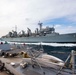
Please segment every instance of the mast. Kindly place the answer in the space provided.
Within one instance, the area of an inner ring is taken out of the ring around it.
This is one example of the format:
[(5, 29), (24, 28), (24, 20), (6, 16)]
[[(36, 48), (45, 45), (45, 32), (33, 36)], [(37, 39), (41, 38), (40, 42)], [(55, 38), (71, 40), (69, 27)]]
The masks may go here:
[(38, 26), (39, 24), (40, 31), (41, 33), (42, 28), (42, 24), (44, 24), (39, 21)]

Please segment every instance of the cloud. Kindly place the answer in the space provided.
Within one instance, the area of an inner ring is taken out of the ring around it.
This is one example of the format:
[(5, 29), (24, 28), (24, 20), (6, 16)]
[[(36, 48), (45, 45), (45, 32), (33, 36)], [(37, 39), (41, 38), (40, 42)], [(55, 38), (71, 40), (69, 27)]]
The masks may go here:
[(56, 30), (55, 31), (61, 34), (74, 33), (76, 33), (76, 26), (71, 26), (73, 25), (68, 26), (67, 24), (67, 26), (57, 25), (55, 26)]
[(61, 25), (57, 25), (59, 24), (55, 25), (55, 28), (57, 28), (61, 27)]
[[(76, 0), (1, 0), (0, 3), (0, 26), (1, 33), (0, 31), (0, 36), (1, 36), (5, 34), (11, 30), (15, 28), (13, 28), (16, 24), (18, 28), (18, 31), (23, 30), (27, 30), (27, 26), (28, 27), (34, 31), (34, 29), (38, 27), (37, 23), (38, 23), (39, 20), (43, 22), (48, 21), (46, 20), (50, 20), (50, 21), (54, 19), (65, 17), (70, 21), (71, 21), (75, 22), (76, 20), (76, 16), (74, 16), (76, 13), (76, 9), (75, 11), (76, 7)], [(4, 30), (1, 30), (2, 28), (3, 29), (4, 27)]]

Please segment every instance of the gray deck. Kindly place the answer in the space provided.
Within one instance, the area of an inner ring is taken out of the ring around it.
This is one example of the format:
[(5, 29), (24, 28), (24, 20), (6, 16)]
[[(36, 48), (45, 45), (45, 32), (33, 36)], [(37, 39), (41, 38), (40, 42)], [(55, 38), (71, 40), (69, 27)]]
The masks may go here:
[[(14, 75), (76, 75), (76, 71), (76, 69), (74, 74), (71, 74), (74, 72), (72, 70), (68, 69), (63, 69), (60, 73), (60, 74), (57, 73), (60, 71), (52, 68), (50, 68), (46, 67), (48, 68), (42, 67), (42, 68), (41, 70), (39, 66), (35, 66), (35, 68), (33, 68), (31, 64), (27, 64), (29, 65), (25, 68), (24, 69), (19, 66), (21, 65), (19, 65), (22, 61), (22, 57), (17, 56), (19, 57), (17, 57), (13, 57), (15, 58), (11, 57), (7, 58), (0, 57), (0, 60), (5, 63), (5, 67), (9, 70), (10, 70), (10, 73), (11, 71)], [(19, 50), (15, 49), (17, 50), (7, 51), (12, 53), (16, 52), (16, 53), (23, 50), (19, 49)], [(11, 62), (14, 62), (15, 64), (15, 66), (10, 65)]]
[[(25, 68), (24, 69), (19, 66), (19, 64), (21, 61), (21, 59), (16, 58), (10, 59), (12, 60), (4, 58), (0, 58), (0, 60), (3, 60), (1, 61), (5, 63), (5, 67), (9, 70), (16, 75), (57, 75), (57, 74), (59, 70), (58, 70), (51, 68), (43, 68), (42, 66), (42, 71), (39, 66), (35, 66), (35, 68), (32, 67), (32, 65), (29, 65)], [(62, 73), (58, 75), (73, 75), (72, 74), (72, 71), (67, 69), (66, 70), (62, 70), (61, 72)], [(15, 66), (11, 66), (10, 63), (11, 61), (16, 63), (16, 65)], [(74, 75), (76, 75), (76, 71), (75, 74), (73, 74)], [(18, 61), (17, 62), (17, 60), (18, 60)], [(44, 74), (44, 72), (45, 72), (45, 73)]]

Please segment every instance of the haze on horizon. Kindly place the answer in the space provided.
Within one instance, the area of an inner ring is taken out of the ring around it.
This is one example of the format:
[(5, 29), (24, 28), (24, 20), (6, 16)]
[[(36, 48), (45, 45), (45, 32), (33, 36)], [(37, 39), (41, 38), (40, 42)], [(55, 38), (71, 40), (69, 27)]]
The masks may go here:
[(76, 0), (0, 0), (0, 37), (7, 34), (10, 30), (11, 31), (15, 29), (15, 26), (17, 26), (17, 31), (19, 31), (23, 30), (27, 31), (27, 27), (31, 29), (32, 31), (33, 33), (35, 29), (35, 28), (39, 28), (38, 23), (40, 20), (43, 24), (43, 27), (47, 26), (52, 27), (54, 24), (54, 26), (56, 30), (56, 32), (63, 33), (76, 33)]

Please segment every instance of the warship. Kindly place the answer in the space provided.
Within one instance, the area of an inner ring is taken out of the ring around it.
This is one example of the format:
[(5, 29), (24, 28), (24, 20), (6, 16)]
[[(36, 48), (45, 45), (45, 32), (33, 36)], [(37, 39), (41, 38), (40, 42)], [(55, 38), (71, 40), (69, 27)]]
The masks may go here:
[(10, 31), (7, 35), (1, 37), (1, 39), (5, 41), (16, 42), (30, 43), (36, 43), (40, 42), (47, 43), (76, 43), (76, 33), (70, 33), (64, 34), (60, 34), (56, 32), (55, 33), (55, 28), (53, 27), (48, 27), (48, 26), (45, 28), (42, 27), (42, 24), (44, 24), (40, 22), (38, 23), (39, 27), (38, 29), (37, 27), (34, 33), (32, 33), (30, 28), (27, 28), (27, 32), (26, 34), (24, 30), (20, 31), (22, 32), (17, 33), (17, 28), (16, 26), (14, 31), (13, 29), (11, 33)]

